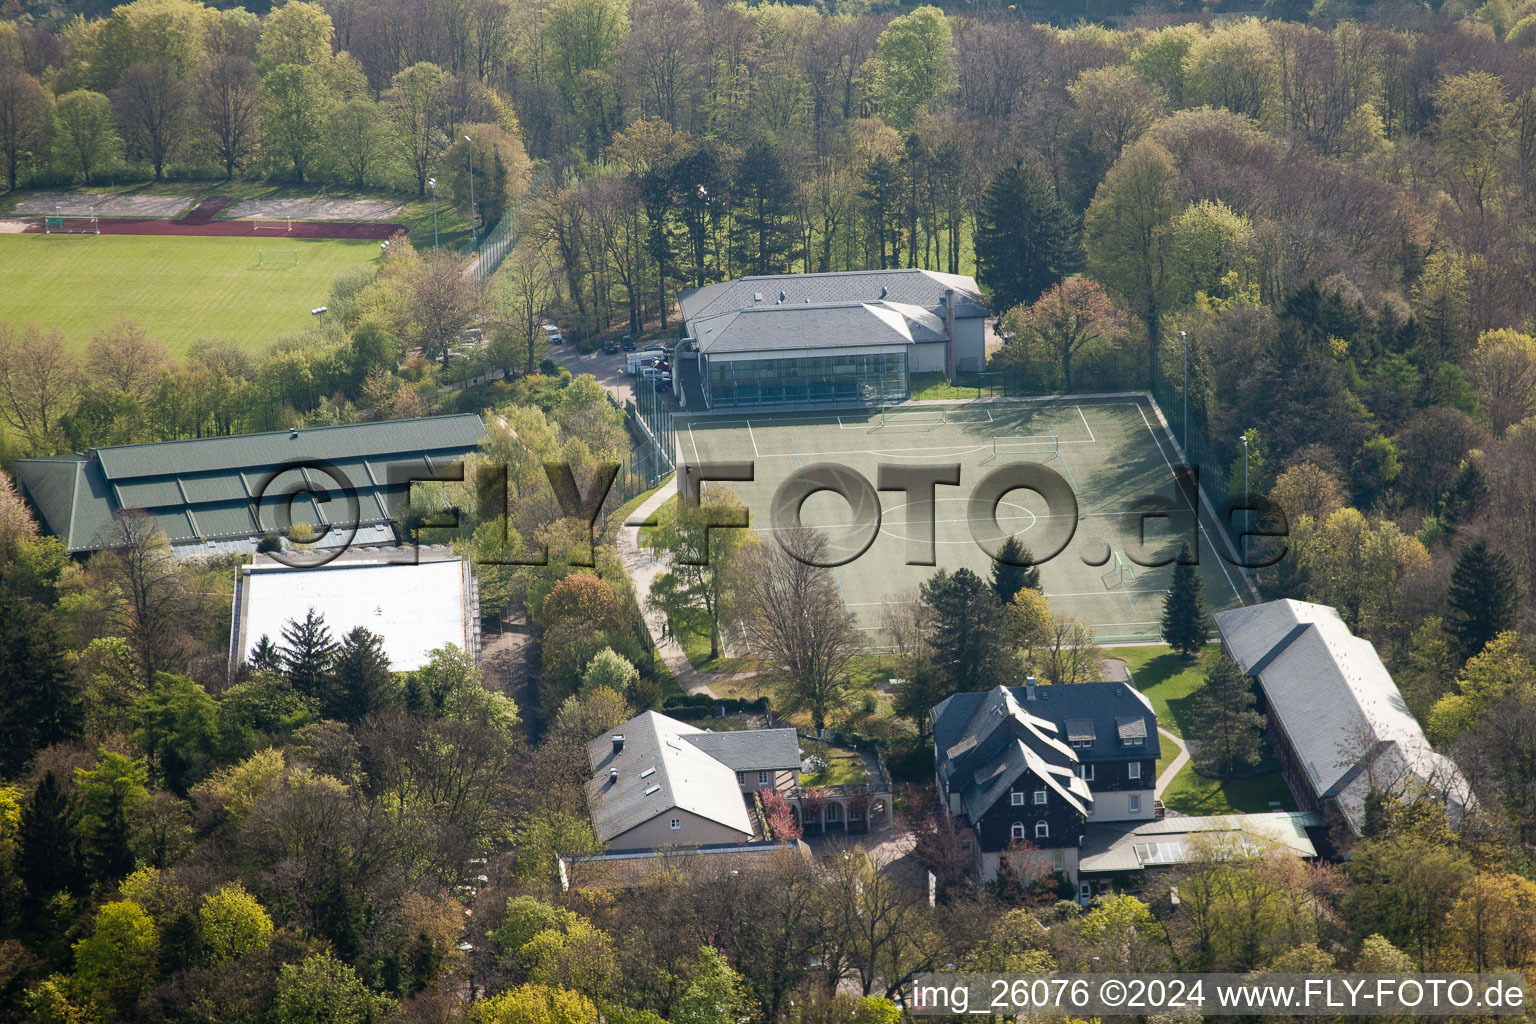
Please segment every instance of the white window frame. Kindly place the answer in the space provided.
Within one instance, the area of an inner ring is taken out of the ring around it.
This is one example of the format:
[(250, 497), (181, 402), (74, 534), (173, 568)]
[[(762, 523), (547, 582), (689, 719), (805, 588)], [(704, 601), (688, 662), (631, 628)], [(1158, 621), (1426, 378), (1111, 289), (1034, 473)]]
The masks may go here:
[(1128, 778), (1135, 780), (1141, 779), (1142, 775), (1142, 764), (1138, 761), (1129, 762), (1128, 773)]
[(1035, 823), (1035, 839), (1040, 839), (1049, 838), (1049, 828), (1048, 823), (1042, 820)]
[(1011, 824), (1010, 837), (1013, 840), (1023, 840), (1027, 838), (1027, 830), (1022, 822), (1016, 821)]
[(682, 822), (681, 818), (672, 818), (670, 821), (670, 828), (673, 830), (680, 830), (682, 826)]
[(1045, 805), (1048, 801), (1048, 791), (1044, 789), (1038, 789), (1034, 791), (1033, 801), (1034, 805), (1039, 806)]
[(1138, 794), (1131, 794), (1128, 798), (1128, 813), (1137, 814), (1141, 813), (1141, 796)]
[(1085, 781), (1091, 782), (1094, 781), (1095, 773), (1093, 764), (1078, 764), (1077, 776)]
[(1011, 806), (1021, 806), (1025, 805), (1025, 794), (1021, 791), (1011, 791)]
[(745, 785), (746, 780), (745, 777), (745, 772), (737, 772), (736, 774), (738, 785)]
[(770, 783), (770, 772), (761, 769), (757, 774), (757, 780), (759, 785), (764, 785)]

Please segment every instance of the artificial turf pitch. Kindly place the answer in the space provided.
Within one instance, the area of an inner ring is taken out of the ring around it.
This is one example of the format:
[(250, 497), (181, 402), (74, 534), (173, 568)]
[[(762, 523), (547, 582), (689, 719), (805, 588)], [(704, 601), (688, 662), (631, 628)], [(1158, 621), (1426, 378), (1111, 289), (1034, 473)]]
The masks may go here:
[[(377, 240), (291, 239), (280, 231), (245, 237), (0, 234), (0, 320), (62, 330), (71, 349), (82, 351), (94, 332), (121, 318), (132, 318), (179, 357), (198, 339), (228, 339), (254, 354), (265, 350), (279, 337), (300, 330), (313, 320), (310, 310), (326, 304), (333, 280), (350, 269), (374, 263), (381, 255)], [(258, 249), (298, 249), (298, 265), (258, 265)]]
[[(973, 539), (970, 491), (985, 475), (1011, 461), (1038, 463), (1065, 478), (1077, 498), (1078, 516), (1052, 517), (1040, 495), (1022, 489), (1006, 493), (997, 511), (998, 524), (1038, 554), (1056, 538), (1072, 533), (1062, 552), (1040, 566), (1042, 585), (1053, 609), (1088, 621), (1100, 643), (1156, 640), (1163, 602), (1182, 541), (1197, 549), (1208, 611), (1234, 606), (1244, 585), (1236, 568), (1216, 555), (1206, 515), (1193, 516), (1176, 483), (1173, 467), (1178, 460), (1154, 405), (1142, 398), (1071, 399), (908, 405), (885, 412), (759, 412), (695, 417), (679, 426), (678, 441), (684, 463), (751, 461), (755, 480), (717, 484), (738, 493), (752, 512), (752, 526), (766, 538), (775, 530), (769, 510), (773, 495), (785, 478), (826, 462), (856, 470), (874, 486), (880, 465), (960, 464), (960, 485), (935, 488), (934, 566), (907, 564), (910, 530), (903, 491), (882, 491), (879, 529), (866, 551), (834, 570), (846, 604), (877, 647), (882, 604), (919, 585), (938, 569), (968, 568), (989, 580), (993, 562)], [(827, 532), (832, 550), (845, 555), (858, 549), (869, 530), (851, 523), (849, 504), (833, 492), (819, 492), (804, 502), (801, 521)], [(1131, 572), (1116, 574), (1114, 552), (1127, 557)]]

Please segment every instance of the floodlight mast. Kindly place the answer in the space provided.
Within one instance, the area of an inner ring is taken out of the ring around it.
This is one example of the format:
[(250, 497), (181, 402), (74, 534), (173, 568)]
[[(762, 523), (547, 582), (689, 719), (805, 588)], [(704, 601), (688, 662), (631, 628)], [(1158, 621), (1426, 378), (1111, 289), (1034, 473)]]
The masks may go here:
[(463, 137), (469, 145), (468, 152), (468, 165), (470, 189), (471, 211), (471, 220), (472, 250), (476, 250), (478, 246), (478, 241), (476, 225), (477, 211), (475, 196), (473, 168), (473, 139), (467, 135)]

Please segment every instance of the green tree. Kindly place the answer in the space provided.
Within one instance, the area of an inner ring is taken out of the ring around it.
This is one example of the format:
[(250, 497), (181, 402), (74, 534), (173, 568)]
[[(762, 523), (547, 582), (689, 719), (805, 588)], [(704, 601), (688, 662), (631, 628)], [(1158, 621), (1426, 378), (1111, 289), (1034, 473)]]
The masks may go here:
[(125, 1016), (132, 1010), (139, 996), (156, 978), (159, 947), (159, 934), (149, 914), (131, 899), (105, 903), (97, 911), (90, 935), (74, 944), (74, 982), (80, 992), (100, 1007)]
[(56, 140), (61, 151), (66, 154), (72, 168), (81, 171), (85, 185), (90, 186), (92, 172), (110, 166), (117, 157), (120, 144), (115, 128), (110, 101), (104, 94), (78, 88), (61, 96), (55, 107)]
[(1447, 743), (1464, 731), (1484, 724), (1508, 697), (1529, 694), (1536, 689), (1536, 668), (1524, 650), (1524, 641), (1519, 634), (1509, 631), (1497, 635), (1463, 665), (1455, 684), (1455, 690), (1440, 697), (1429, 711), (1426, 726), (1432, 737)]
[(1517, 578), (1507, 557), (1491, 550), (1480, 537), (1467, 546), (1458, 557), (1452, 573), (1447, 599), (1448, 607), (1445, 626), (1463, 659), (1474, 657), (1492, 638), (1512, 627), (1518, 605), (1519, 594)]
[(919, 111), (929, 103), (948, 94), (957, 82), (956, 64), (952, 50), (952, 33), (943, 10), (931, 5), (924, 5), (891, 20), (878, 39), (866, 72), (872, 80), (872, 92), (884, 122), (901, 130), (910, 127)]
[(1474, 872), (1467, 855), (1440, 836), (1426, 836), (1414, 830), (1383, 838), (1365, 840), (1357, 845), (1348, 866), (1349, 888), (1343, 900), (1343, 910), (1357, 934), (1379, 934), (1415, 958), (1420, 970), (1424, 969), (1434, 951), (1452, 935), (1444, 924)]
[(153, 688), (134, 703), (130, 716), (135, 724), (133, 738), (164, 785), (179, 795), (184, 795), (194, 776), (201, 774), (216, 751), (219, 738), (218, 704), (200, 685), (185, 677), (162, 673)]
[(79, 827), (87, 867), (98, 880), (114, 880), (127, 875), (135, 866), (129, 843), (131, 822), (148, 797), (148, 769), (142, 761), (104, 750), (93, 767), (75, 769)]
[(783, 273), (789, 269), (796, 238), (794, 219), (796, 188), (778, 148), (770, 142), (758, 141), (749, 146), (742, 156), (733, 180), (734, 215), (731, 222), (731, 248), (733, 260), (744, 272), (755, 275)]
[(274, 933), (273, 921), (261, 904), (238, 883), (228, 883), (207, 896), (198, 911), (202, 942), (214, 963), (220, 963), (268, 947)]
[(302, 620), (291, 620), (283, 631), (282, 656), (284, 673), (295, 690), (308, 697), (319, 700), (328, 688), (333, 671), (337, 647), (322, 615), (310, 607)]
[(372, 1024), (383, 1020), (393, 1007), (393, 1001), (371, 991), (350, 966), (329, 953), (313, 954), (300, 963), (283, 965), (278, 974), (275, 997), (271, 1012), (273, 1024)]
[(48, 770), (22, 807), (18, 830), (15, 869), (26, 890), (30, 906), (34, 909), (46, 903), (53, 894), (79, 884), (80, 880), (76, 869), (78, 846), (69, 800), (62, 790), (53, 771)]
[(1443, 162), (1449, 193), (1462, 209), (1483, 210), (1497, 181), (1502, 160), (1502, 151), (1510, 133), (1512, 107), (1505, 97), (1505, 83), (1497, 76), (1484, 71), (1473, 71), (1465, 74), (1445, 76), (1434, 91), (1435, 137)]
[(1129, 327), (1129, 319), (1100, 284), (1090, 278), (1079, 276), (1052, 285), (1032, 305), (1015, 310), (1009, 317), (1016, 334), (1001, 353), (1001, 362), (1028, 367), (1030, 349), (1037, 347), (1051, 354), (1061, 368), (1063, 390), (1074, 390), (1073, 366), (1075, 357), (1090, 346), (1113, 348)]
[(615, 85), (615, 75), (628, 29), (627, 6), (617, 0), (560, 0), (549, 9), (544, 31), (553, 83), (581, 131), (586, 159), (595, 160), (608, 143), (612, 132), (620, 126), (621, 105)]
[(676, 628), (693, 628), (694, 622), (710, 639), (711, 659), (721, 655), (721, 626), (727, 620), (733, 564), (750, 539), (745, 528), (721, 528), (720, 523), (747, 523), (747, 510), (737, 497), (728, 491), (712, 492), (697, 504), (675, 503), (663, 510), (652, 537), (653, 548), (670, 556), (670, 570), (653, 581), (651, 603), (666, 612)]
[(947, 683), (951, 692), (984, 690), (1003, 681), (1008, 667), (1002, 641), (1003, 609), (992, 590), (969, 569), (961, 568), (952, 573), (942, 569), (920, 585), (921, 600), (933, 611), (928, 645), (932, 648), (934, 666)]
[(992, 568), (992, 590), (1001, 606), (1006, 607), (1021, 589), (1041, 590), (1040, 568), (1034, 563), (1032, 554), (1015, 536), (1009, 536), (1002, 546)]
[(49, 136), (50, 124), (48, 99), (41, 86), (19, 66), (0, 67), (0, 160), (4, 160), (8, 189), (14, 193), (17, 186), (20, 168), (26, 164), (36, 165), (42, 161)]
[(608, 646), (596, 654), (588, 663), (582, 677), (581, 690), (585, 693), (604, 686), (618, 694), (626, 694), (639, 677), (638, 670), (626, 659)]
[(387, 657), (383, 651), (382, 638), (359, 625), (343, 637), (332, 665), (332, 683), (325, 689), (321, 707), (325, 717), (352, 723), (360, 722), (369, 715), (385, 710), (396, 701), (398, 688)]
[(326, 120), (332, 106), (331, 95), (318, 71), (311, 67), (294, 64), (280, 64), (263, 76), (261, 111), (262, 140), (274, 159), (280, 157), (288, 163), (298, 184), (305, 184), (307, 173), (313, 170), (322, 153)]
[(594, 1003), (586, 997), (574, 991), (542, 985), (526, 984), (499, 994), (474, 1005), (471, 1016), (472, 1024), (599, 1024), (601, 1018)]
[(1062, 206), (1051, 183), (1031, 165), (1019, 161), (1004, 169), (991, 182), (984, 193), (975, 244), (978, 265), (977, 280), (989, 290), (994, 308), (1003, 311), (1035, 302), (1043, 292), (1080, 267), (1083, 256), (1073, 218)]
[(719, 951), (709, 946), (703, 946), (693, 967), (691, 980), (672, 1008), (669, 1018), (672, 1024), (735, 1024), (749, 1016), (743, 980)]
[(1204, 605), (1203, 590), (1192, 552), (1187, 542), (1182, 547), (1174, 568), (1171, 584), (1165, 602), (1161, 627), (1163, 640), (1175, 651), (1187, 657), (1193, 657), (1203, 649), (1209, 632), (1209, 624)]
[(0, 619), (6, 627), (0, 634), (0, 775), (15, 775), (40, 748), (78, 735), (83, 719), (80, 699), (67, 658), (67, 650), (52, 615), (43, 606), (27, 598), (0, 592)]
[(271, 11), (262, 21), (257, 53), (260, 68), (265, 73), (285, 64), (319, 68), (331, 61), (334, 35), (332, 19), (323, 6), (303, 0), (289, 0)]
[(1177, 182), (1173, 159), (1165, 149), (1149, 139), (1143, 139), (1126, 148), (1098, 188), (1085, 216), (1085, 245), (1091, 275), (1124, 298), (1145, 325), (1148, 338), (1151, 380), (1155, 385), (1160, 374), (1160, 320), (1169, 285), (1168, 233), (1178, 206)]
[(449, 78), (441, 68), (429, 62), (418, 62), (396, 74), (382, 97), (385, 113), (415, 179), (419, 196), (425, 196), (428, 176), (439, 156), (450, 142), (447, 137), (446, 96)]
[(387, 156), (387, 135), (381, 120), (381, 109), (377, 103), (365, 96), (359, 96), (333, 107), (328, 116), (326, 133), (331, 163), (342, 178), (360, 189), (374, 181)]
[(1248, 679), (1231, 659), (1222, 656), (1208, 669), (1203, 687), (1199, 690), (1193, 703), (1193, 738), (1200, 741), (1192, 759), (1202, 773), (1221, 778), (1231, 778), (1259, 763), (1262, 745), (1263, 716), (1254, 710), (1255, 698)]

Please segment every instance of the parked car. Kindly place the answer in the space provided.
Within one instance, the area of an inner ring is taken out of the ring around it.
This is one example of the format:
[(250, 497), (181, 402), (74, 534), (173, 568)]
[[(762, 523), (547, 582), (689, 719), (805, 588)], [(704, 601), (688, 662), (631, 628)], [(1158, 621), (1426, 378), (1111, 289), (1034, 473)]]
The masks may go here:
[(654, 379), (654, 386), (656, 391), (661, 392), (670, 391), (672, 388), (672, 379), (670, 374), (663, 373), (658, 375)]
[(619, 351), (618, 345), (611, 340), (604, 343), (603, 348), (603, 352), (610, 355), (615, 354)]
[(558, 328), (553, 324), (545, 324), (541, 327), (545, 334), (547, 342), (551, 345), (556, 345), (563, 344), (564, 340), (563, 336)]
[(654, 366), (645, 366), (640, 370), (640, 375), (643, 380), (653, 381), (662, 376), (669, 376), (663, 371)]
[(625, 334), (622, 339), (621, 346), (624, 352), (631, 352), (635, 351), (636, 347), (635, 341), (631, 335)]

